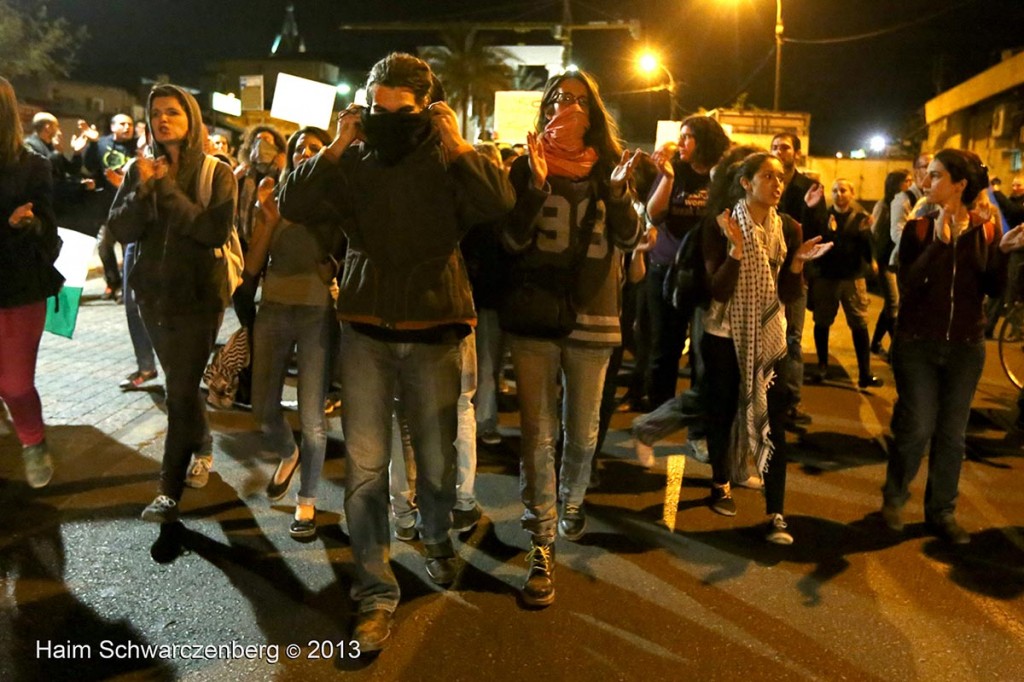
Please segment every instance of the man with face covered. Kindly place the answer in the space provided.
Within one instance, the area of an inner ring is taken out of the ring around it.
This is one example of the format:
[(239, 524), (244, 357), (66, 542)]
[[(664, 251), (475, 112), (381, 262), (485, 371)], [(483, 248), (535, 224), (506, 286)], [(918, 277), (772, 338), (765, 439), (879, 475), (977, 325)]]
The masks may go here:
[(300, 223), (319, 220), (342, 225), (349, 242), (337, 308), (343, 327), (341, 363), (347, 467), (345, 510), (356, 566), (356, 579), (350, 591), (358, 612), (353, 636), (364, 652), (383, 648), (400, 595), (397, 581), (389, 565), (388, 470), (391, 417), (396, 393), (404, 405), (417, 465), (417, 493), (428, 576), (437, 584), (449, 584), (456, 578), (457, 562), (450, 538), (451, 514), (456, 498), (456, 417), (460, 386), (460, 341), (476, 322), (468, 276), (459, 249), (460, 240), (472, 226), (496, 220), (512, 209), (516, 198), (504, 173), (475, 151), (459, 132), (455, 113), (443, 102), (430, 103), (438, 85), (427, 63), (409, 54), (393, 53), (372, 67), (366, 84), (370, 108), (351, 106), (340, 114), (335, 141), (285, 179), (278, 202), (283, 217)]

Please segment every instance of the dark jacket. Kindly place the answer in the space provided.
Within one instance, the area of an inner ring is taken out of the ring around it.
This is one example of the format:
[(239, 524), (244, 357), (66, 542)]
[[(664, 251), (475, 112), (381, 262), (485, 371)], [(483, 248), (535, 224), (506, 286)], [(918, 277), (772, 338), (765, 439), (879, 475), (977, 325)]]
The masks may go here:
[[(816, 219), (804, 225), (804, 233), (807, 240), (819, 235), (824, 243), (833, 242), (832, 249), (811, 264), (811, 274), (825, 279), (844, 280), (865, 277), (873, 258), (873, 238), (868, 214), (851, 206), (847, 212), (839, 214), (833, 206), (828, 210), (822, 222)], [(836, 220), (836, 231), (828, 229), (827, 222), (830, 217)]]
[(461, 243), (461, 250), (471, 284), (475, 309), (498, 309), (502, 293), (507, 280), (510, 261), (510, 257), (501, 246), (501, 221), (496, 221), (476, 226), (470, 230)]
[(474, 151), (467, 151), (448, 163), (436, 135), (432, 135), (394, 166), (383, 164), (361, 144), (350, 148), (336, 164), (321, 154), (301, 164), (282, 184), (279, 200), (281, 215), (290, 220), (307, 224), (326, 222), (341, 225), (349, 241), (337, 305), (339, 319), (394, 330), (408, 331), (425, 330), (451, 324), (474, 324), (476, 319), (468, 276), (458, 245), (470, 227), (499, 219), (514, 206), (514, 193), (503, 171)]
[(107, 200), (107, 205), (98, 209), (95, 205), (95, 194), (87, 189), (83, 182), (81, 171), (83, 160), (81, 154), (76, 153), (69, 159), (41, 139), (36, 132), (25, 138), (25, 145), (33, 151), (49, 160), (53, 185), (53, 209), (59, 226), (94, 235), (98, 229), (98, 225), (106, 215), (110, 199)]
[[(172, 315), (222, 311), (221, 282), (226, 273), (223, 262), (215, 257), (214, 250), (225, 243), (233, 222), (236, 185), (230, 167), (219, 161), (214, 176), (210, 203), (205, 209), (199, 202), (199, 178), (203, 160), (201, 114), (198, 104), (189, 93), (179, 89), (189, 120), (189, 131), (181, 149), (177, 177), (169, 176), (140, 185), (136, 165), (131, 166), (110, 210), (109, 226), (118, 240), (124, 243), (139, 242), (136, 264), (129, 275), (129, 281), (140, 304), (162, 315)], [(156, 143), (154, 154), (159, 157), (166, 152)]]
[[(50, 165), (46, 159), (24, 148), (14, 163), (0, 169), (0, 308), (13, 308), (41, 301), (59, 292), (64, 279), (53, 265), (58, 242), (57, 228), (52, 206), (52, 182)], [(15, 208), (32, 201), (35, 220), (27, 226), (16, 228), (10, 226), (9, 219)]]
[(130, 160), (135, 157), (138, 149), (138, 144), (136, 136), (124, 141), (117, 141), (112, 133), (99, 138), (96, 142), (90, 142), (87, 146), (84, 153), (84, 164), (86, 169), (94, 179), (96, 183), (97, 190), (106, 191), (112, 195), (117, 191), (109, 182), (104, 171), (121, 169)]
[[(599, 164), (588, 178), (577, 181), (550, 175), (544, 189), (537, 189), (532, 182), (532, 173), (527, 156), (514, 161), (509, 176), (517, 194), (516, 205), (503, 230), (503, 243), (510, 252), (518, 254), (516, 267), (540, 269), (545, 267), (572, 268), (574, 254), (578, 253), (585, 234), (590, 233), (589, 245), (573, 280), (572, 299), (576, 313), (576, 324), (568, 339), (598, 346), (617, 346), (621, 344), (620, 309), (623, 265), (622, 250), (631, 251), (640, 239), (641, 227), (628, 193), (619, 198), (612, 198), (606, 177), (594, 178), (604, 166)], [(592, 230), (585, 225), (588, 219), (595, 221)]]
[(898, 277), (901, 300), (897, 324), (897, 335), (908, 338), (965, 343), (983, 342), (986, 318), (982, 302), (985, 294), (997, 299), (1001, 295), (1006, 275), (1004, 256), (998, 247), (999, 228), (990, 229), (991, 241), (986, 235), (986, 229), (980, 225), (970, 227), (951, 245), (934, 238), (934, 215), (907, 221), (902, 235), (898, 253), (899, 263)]
[(798, 171), (794, 171), (794, 175), (785, 188), (777, 210), (781, 213), (789, 216), (803, 226), (811, 222), (820, 222), (827, 219), (826, 212), (827, 210), (824, 201), (819, 202), (813, 209), (805, 204), (805, 195), (813, 184), (812, 180)]

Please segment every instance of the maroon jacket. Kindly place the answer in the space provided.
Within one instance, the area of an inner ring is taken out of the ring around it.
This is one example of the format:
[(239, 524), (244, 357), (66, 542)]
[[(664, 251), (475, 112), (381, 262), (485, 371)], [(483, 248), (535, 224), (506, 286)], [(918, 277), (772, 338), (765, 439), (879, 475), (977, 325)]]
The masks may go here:
[(982, 303), (985, 295), (996, 297), (1001, 295), (1006, 276), (1004, 256), (998, 247), (998, 235), (992, 224), (970, 226), (952, 245), (934, 238), (934, 215), (907, 221), (900, 243), (898, 279), (901, 299), (897, 323), (897, 334), (905, 338), (966, 343), (983, 342), (986, 319)]
[[(741, 262), (728, 256), (728, 240), (712, 215), (707, 215), (702, 226), (702, 247), (706, 270), (708, 275), (712, 299), (723, 302), (731, 299), (738, 281)], [(780, 214), (787, 253), (779, 273), (777, 285), (780, 302), (787, 304), (799, 298), (804, 288), (803, 274), (790, 272), (790, 266), (794, 256), (802, 243), (802, 226), (788, 215)]]

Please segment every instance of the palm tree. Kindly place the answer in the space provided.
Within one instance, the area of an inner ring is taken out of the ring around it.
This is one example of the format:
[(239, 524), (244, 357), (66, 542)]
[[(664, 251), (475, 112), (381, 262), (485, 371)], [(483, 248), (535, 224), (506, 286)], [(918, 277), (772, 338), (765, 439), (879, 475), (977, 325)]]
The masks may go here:
[(470, 108), (472, 108), (479, 129), (483, 130), (493, 105), (495, 91), (511, 89), (514, 71), (506, 62), (515, 58), (509, 51), (489, 46), (477, 38), (476, 30), (448, 31), (442, 35), (445, 46), (422, 48), (421, 55), (431, 66), (437, 74), (445, 88), (449, 104), (461, 112), (462, 131), (466, 134)]

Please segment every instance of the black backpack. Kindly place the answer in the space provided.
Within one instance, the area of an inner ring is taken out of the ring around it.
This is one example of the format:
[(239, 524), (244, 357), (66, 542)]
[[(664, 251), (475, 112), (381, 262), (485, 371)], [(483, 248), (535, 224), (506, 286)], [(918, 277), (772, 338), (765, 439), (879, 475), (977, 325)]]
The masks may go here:
[(662, 293), (665, 300), (678, 310), (686, 310), (695, 306), (706, 308), (710, 302), (710, 292), (701, 244), (701, 226), (697, 225), (688, 231), (684, 236), (664, 280)]

